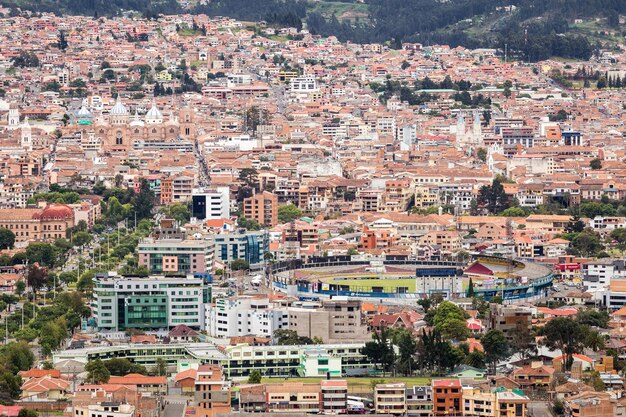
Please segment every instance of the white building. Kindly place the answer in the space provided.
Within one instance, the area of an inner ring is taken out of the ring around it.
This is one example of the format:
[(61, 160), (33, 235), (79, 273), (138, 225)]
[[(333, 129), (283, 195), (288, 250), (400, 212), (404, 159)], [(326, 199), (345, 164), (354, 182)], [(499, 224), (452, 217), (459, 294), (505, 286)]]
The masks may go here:
[(192, 217), (202, 220), (221, 219), (229, 218), (230, 214), (230, 191), (228, 187), (218, 187), (217, 189), (204, 191), (202, 190), (194, 190), (192, 194)]
[(104, 402), (100, 404), (91, 404), (85, 407), (74, 407), (74, 417), (134, 417), (135, 411), (135, 407), (129, 404), (124, 404), (116, 402)]
[(287, 310), (274, 309), (268, 298), (260, 298), (249, 296), (243, 296), (235, 298), (218, 299), (214, 305), (206, 305), (205, 318), (205, 326), (208, 335), (214, 337), (231, 337), (252, 335), (266, 337), (271, 337), (276, 329), (287, 328), (289, 318)]

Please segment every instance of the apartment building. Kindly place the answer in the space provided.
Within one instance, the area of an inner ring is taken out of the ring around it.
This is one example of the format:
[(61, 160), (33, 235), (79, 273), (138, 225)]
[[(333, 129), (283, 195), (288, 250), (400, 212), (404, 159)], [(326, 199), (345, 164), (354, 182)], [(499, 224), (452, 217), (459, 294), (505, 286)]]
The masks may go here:
[(135, 408), (133, 405), (116, 402), (102, 402), (98, 404), (92, 404), (81, 407), (74, 407), (74, 417), (135, 417)]
[(405, 383), (395, 383), (393, 384), (377, 384), (374, 390), (374, 408), (376, 413), (383, 414), (388, 414), (398, 416), (403, 416), (406, 412), (405, 389)]
[(190, 274), (210, 271), (213, 265), (215, 244), (213, 240), (164, 239), (156, 240), (152, 238), (146, 238), (139, 243), (138, 248), (138, 253), (139, 257), (138, 264), (147, 268), (151, 274)]
[(314, 338), (319, 338), (326, 343), (339, 343), (349, 341), (368, 341), (371, 337), (361, 311), (361, 300), (329, 300), (316, 307), (309, 308), (297, 307), (291, 307), (287, 310), (288, 316), (288, 328), (297, 332), (299, 336)]
[(275, 194), (266, 191), (256, 194), (243, 200), (243, 207), (244, 217), (248, 220), (253, 220), (267, 227), (275, 227), (278, 223), (278, 198)]
[(459, 380), (435, 380), (432, 382), (433, 392), (433, 412), (435, 416), (452, 415), (462, 415), (462, 387)]
[(160, 201), (161, 205), (168, 205), (174, 203), (186, 202), (191, 200), (193, 191), (194, 178), (182, 175), (180, 176), (161, 178), (161, 186)]
[(265, 386), (265, 392), (267, 400), (266, 405), (266, 409), (268, 413), (284, 413), (288, 412), (295, 413), (308, 413), (317, 414), (320, 410), (320, 402), (321, 398), (320, 387), (318, 384), (308, 384), (300, 382), (286, 382), (282, 384), (273, 384)]
[(346, 380), (341, 380), (333, 379), (331, 380), (324, 380), (320, 381), (320, 392), (321, 390), (320, 406), (322, 414), (345, 414), (347, 410), (347, 404), (348, 386)]
[(288, 310), (274, 308), (269, 299), (262, 297), (241, 296), (234, 298), (223, 298), (217, 299), (214, 305), (206, 304), (205, 327), (208, 335), (215, 337), (229, 337), (253, 335), (257, 336), (272, 337), (275, 330), (288, 327)]
[(231, 395), (229, 383), (224, 380), (221, 366), (204, 364), (199, 366), (196, 374), (194, 398), (195, 405), (188, 408), (195, 411), (195, 415), (201, 417), (213, 417), (218, 415), (218, 413), (231, 413)]
[(247, 231), (243, 228), (231, 233), (222, 233), (214, 236), (216, 259), (225, 263), (229, 263), (235, 259), (242, 259), (252, 264), (258, 264), (264, 260), (264, 256), (269, 248), (269, 237), (262, 231)]
[(532, 312), (530, 308), (519, 306), (490, 304), (489, 318), (487, 322), (489, 330), (490, 329), (500, 330), (506, 336), (509, 341), (513, 338), (515, 330), (519, 328), (530, 331), (531, 326)]
[(486, 417), (524, 417), (528, 416), (527, 406), (530, 399), (516, 392), (499, 390), (489, 391), (479, 389), (472, 387), (463, 387), (463, 415), (467, 416)]
[(160, 276), (142, 277), (133, 277), (111, 276), (107, 274), (100, 274), (95, 277), (93, 299), (91, 305), (97, 328), (101, 331), (122, 331), (133, 328), (142, 329), (166, 329), (182, 324), (200, 330), (204, 325), (204, 304), (210, 301), (210, 289), (202, 278), (184, 277), (164, 277)]
[(432, 386), (414, 386), (412, 387), (406, 388), (405, 392), (406, 402), (406, 417), (430, 417), (433, 412)]
[(192, 202), (192, 217), (201, 220), (224, 219), (230, 217), (230, 191), (228, 187), (219, 187), (215, 190), (194, 190), (191, 198)]

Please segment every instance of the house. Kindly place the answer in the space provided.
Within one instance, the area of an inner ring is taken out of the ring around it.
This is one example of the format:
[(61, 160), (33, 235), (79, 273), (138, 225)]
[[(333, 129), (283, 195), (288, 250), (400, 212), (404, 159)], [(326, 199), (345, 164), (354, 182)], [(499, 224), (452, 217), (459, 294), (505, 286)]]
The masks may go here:
[(165, 376), (146, 376), (139, 374), (129, 374), (125, 376), (111, 376), (109, 380), (109, 384), (132, 385), (137, 386), (138, 391), (146, 393), (163, 394), (167, 393), (167, 382)]
[(15, 405), (11, 406), (5, 405), (0, 405), (0, 416), (13, 417), (17, 417), (20, 411), (21, 411), (23, 407)]
[(435, 416), (450, 415), (460, 415), (462, 412), (462, 388), (460, 380), (432, 380), (433, 394), (433, 411)]
[(197, 376), (197, 369), (188, 369), (177, 374), (174, 379), (175, 385), (178, 388), (180, 388), (183, 394), (192, 394), (195, 390), (195, 383)]
[(168, 335), (172, 343), (173, 342), (189, 342), (194, 341), (193, 339), (198, 337), (198, 332), (183, 324), (180, 324), (175, 327), (169, 331)]
[(460, 365), (455, 367), (449, 375), (451, 377), (461, 378), (476, 379), (480, 379), (484, 378), (486, 373), (485, 370), (476, 368), (468, 365)]
[(40, 378), (31, 378), (23, 384), (21, 388), (22, 392), (20, 399), (32, 401), (53, 400), (63, 400), (67, 399), (70, 386), (70, 382), (62, 379), (49, 376), (45, 376)]
[(42, 378), (48, 376), (54, 378), (61, 378), (61, 374), (60, 370), (55, 369), (47, 370), (34, 368), (27, 371), (21, 371), (17, 373), (21, 376), (23, 381), (27, 381), (33, 378)]
[(516, 369), (513, 372), (513, 377), (515, 381), (519, 383), (522, 388), (529, 387), (547, 387), (551, 384), (555, 370), (553, 367), (545, 366), (538, 362), (533, 362), (533, 364)]

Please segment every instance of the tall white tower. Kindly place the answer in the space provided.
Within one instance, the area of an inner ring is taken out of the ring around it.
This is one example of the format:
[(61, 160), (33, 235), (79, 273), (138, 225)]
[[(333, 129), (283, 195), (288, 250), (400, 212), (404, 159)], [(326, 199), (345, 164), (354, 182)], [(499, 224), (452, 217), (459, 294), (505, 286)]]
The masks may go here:
[(456, 139), (457, 145), (458, 145), (462, 144), (465, 140), (466, 132), (465, 120), (463, 115), (461, 111), (460, 110), (457, 117), (456, 126)]
[(19, 128), (20, 122), (20, 118), (18, 105), (15, 103), (11, 103), (9, 108), (8, 117), (8, 129), (10, 130), (14, 130)]
[(479, 112), (474, 112), (473, 131), (473, 140), (474, 144), (478, 144), (477, 145), (482, 143), (482, 133), (480, 117)]
[(31, 126), (28, 120), (28, 117), (25, 117), (24, 123), (21, 127), (21, 147), (28, 150), (28, 151), (32, 151), (33, 147), (32, 136), (32, 131)]

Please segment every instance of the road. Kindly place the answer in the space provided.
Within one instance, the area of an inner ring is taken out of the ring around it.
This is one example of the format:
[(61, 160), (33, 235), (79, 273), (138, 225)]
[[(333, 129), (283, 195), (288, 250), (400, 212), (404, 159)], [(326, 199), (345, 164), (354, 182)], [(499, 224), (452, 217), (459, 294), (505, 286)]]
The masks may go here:
[(552, 417), (553, 415), (549, 407), (547, 402), (539, 401), (533, 401), (528, 404), (529, 417)]
[(169, 403), (165, 405), (162, 416), (165, 417), (183, 417), (185, 409), (185, 404), (181, 403)]

